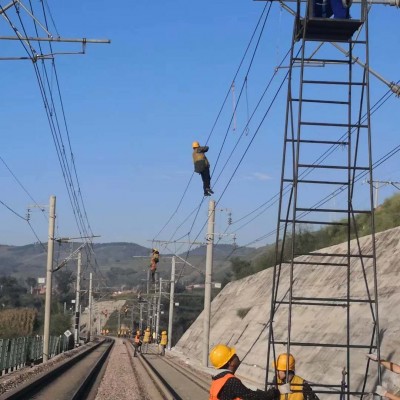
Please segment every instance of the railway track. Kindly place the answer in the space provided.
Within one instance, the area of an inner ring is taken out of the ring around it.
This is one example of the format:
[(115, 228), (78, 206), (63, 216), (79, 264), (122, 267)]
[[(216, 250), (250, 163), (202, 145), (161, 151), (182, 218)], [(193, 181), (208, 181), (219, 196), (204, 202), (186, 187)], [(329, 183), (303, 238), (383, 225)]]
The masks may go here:
[(141, 363), (151, 377), (164, 399), (173, 400), (181, 400), (185, 399), (198, 400), (208, 398), (211, 379), (205, 375), (191, 370), (182, 366), (175, 362), (171, 358), (165, 357), (160, 357), (154, 348), (150, 347), (150, 351), (146, 354), (142, 354), (138, 357), (133, 359), (135, 363)]
[(94, 398), (90, 393), (94, 383), (100, 372), (104, 366), (109, 353), (115, 341), (108, 340), (103, 341), (52, 369), (40, 375), (34, 379), (7, 392), (0, 396), (0, 400), (47, 400), (51, 399), (64, 400), (80, 400)]

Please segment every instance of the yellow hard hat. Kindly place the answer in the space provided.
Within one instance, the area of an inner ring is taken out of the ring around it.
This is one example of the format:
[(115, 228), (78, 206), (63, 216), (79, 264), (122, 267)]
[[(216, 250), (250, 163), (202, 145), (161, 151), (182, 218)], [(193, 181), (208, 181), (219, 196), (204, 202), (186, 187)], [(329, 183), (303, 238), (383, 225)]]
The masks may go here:
[(162, 331), (162, 334), (166, 335), (167, 333), (167, 331)]
[(150, 328), (148, 326), (146, 329), (147, 332), (150, 332)]
[(278, 356), (278, 357), (276, 361), (276, 370), (284, 371), (288, 370), (291, 371), (295, 371), (295, 359), (292, 354), (283, 353)]
[(211, 362), (214, 367), (214, 368), (218, 369), (224, 366), (236, 353), (235, 349), (227, 346), (223, 344), (217, 344), (211, 351), (209, 357)]
[(194, 141), (192, 144), (192, 148), (196, 148), (200, 147), (200, 145), (198, 141)]

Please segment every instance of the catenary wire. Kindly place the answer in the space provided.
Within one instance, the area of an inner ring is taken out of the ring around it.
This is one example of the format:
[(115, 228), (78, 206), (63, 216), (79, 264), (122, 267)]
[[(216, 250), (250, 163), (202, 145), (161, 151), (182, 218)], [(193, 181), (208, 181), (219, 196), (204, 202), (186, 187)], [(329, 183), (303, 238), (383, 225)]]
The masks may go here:
[[(261, 14), (253, 31), (244, 53), (233, 77), (232, 82), (234, 82), (240, 71), (248, 52), (261, 22), (264, 14), (267, 8), (268, 3), (266, 3)], [(181, 197), (175, 210), (165, 224), (153, 239), (154, 241), (161, 234), (171, 221), (176, 214), (179, 209), (186, 194), (189, 186), (194, 175), (194, 172), (193, 172), (186, 187), (182, 196)], [(221, 115), (230, 94), (232, 84), (230, 84), (216, 118), (213, 124), (209, 134), (206, 140), (206, 144), (208, 143), (220, 118)]]

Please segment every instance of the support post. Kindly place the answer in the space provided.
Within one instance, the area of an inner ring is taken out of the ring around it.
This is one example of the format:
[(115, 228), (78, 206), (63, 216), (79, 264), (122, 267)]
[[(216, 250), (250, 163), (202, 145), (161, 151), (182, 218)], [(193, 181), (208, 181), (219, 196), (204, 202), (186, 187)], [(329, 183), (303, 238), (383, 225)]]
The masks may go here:
[(158, 339), (159, 333), (160, 318), (161, 312), (161, 301), (162, 283), (162, 278), (160, 278), (159, 281), (159, 293), (157, 306), (156, 325), (156, 330), (155, 328), (156, 336), (156, 340)]
[(80, 291), (81, 269), (81, 252), (79, 252), (78, 255), (77, 267), (76, 286), (75, 308), (75, 326), (74, 335), (75, 343), (75, 347), (79, 347), (79, 330), (80, 308)]
[(139, 329), (142, 334), (143, 330), (143, 305), (144, 303), (140, 302), (142, 303), (139, 303), (140, 310), (139, 313)]
[(215, 201), (211, 199), (209, 203), (208, 216), (208, 231), (206, 239), (207, 242), (206, 257), (205, 290), (203, 318), (203, 331), (204, 335), (203, 342), (203, 347), (202, 362), (203, 366), (207, 367), (208, 365), (209, 343), (210, 337), (210, 326), (211, 304), (211, 292), (212, 278), (213, 256), (214, 234), (215, 210)]
[(121, 328), (120, 319), (121, 311), (118, 307), (118, 324), (117, 335), (120, 335)]
[(92, 322), (93, 318), (92, 313), (92, 306), (93, 302), (92, 297), (92, 289), (93, 291), (92, 285), (93, 279), (93, 275), (91, 272), (89, 275), (89, 341), (92, 341)]
[(174, 301), (175, 279), (175, 267), (176, 259), (174, 255), (172, 258), (171, 272), (170, 289), (169, 315), (168, 330), (168, 350), (171, 350), (172, 344), (173, 319), (174, 305)]
[(46, 279), (46, 286), (45, 309), (44, 331), (43, 352), (43, 362), (47, 361), (49, 357), (50, 326), (51, 305), (52, 291), (52, 277), (53, 267), (54, 245), (55, 214), (56, 204), (56, 197), (51, 195), (50, 200), (49, 216), (48, 237), (47, 266)]

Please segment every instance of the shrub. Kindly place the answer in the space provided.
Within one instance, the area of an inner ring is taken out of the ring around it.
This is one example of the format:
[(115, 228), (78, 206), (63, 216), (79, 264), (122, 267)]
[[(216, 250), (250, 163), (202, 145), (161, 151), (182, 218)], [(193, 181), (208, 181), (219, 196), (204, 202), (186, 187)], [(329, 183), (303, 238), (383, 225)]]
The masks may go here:
[(241, 308), (237, 310), (237, 315), (242, 319), (246, 316), (251, 309), (252, 308)]

